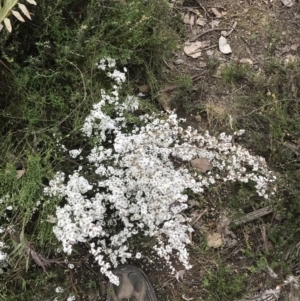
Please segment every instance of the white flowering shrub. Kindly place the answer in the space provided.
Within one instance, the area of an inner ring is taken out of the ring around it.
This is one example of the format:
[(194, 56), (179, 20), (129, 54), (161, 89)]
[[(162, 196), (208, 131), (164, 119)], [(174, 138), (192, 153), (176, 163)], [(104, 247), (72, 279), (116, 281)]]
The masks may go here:
[[(5, 252), (8, 247), (4, 242), (0, 241), (0, 275), (3, 274), (3, 269), (8, 267), (9, 265), (9, 263), (8, 254)], [(0, 228), (0, 233), (3, 233), (4, 231), (4, 230), (1, 226)]]
[[(89, 242), (90, 250), (103, 273), (114, 283), (118, 283), (118, 278), (112, 274), (111, 269), (133, 257), (139, 258), (143, 255), (138, 251), (135, 255), (129, 242), (132, 237), (149, 237), (156, 238), (157, 243), (153, 248), (159, 257), (164, 258), (173, 271), (171, 257), (175, 255), (187, 270), (191, 267), (188, 258), (187, 246), (190, 242), (189, 233), (193, 231), (184, 212), (187, 207), (188, 196), (186, 191), (190, 190), (197, 194), (203, 193), (205, 189), (219, 181), (231, 181), (252, 182), (259, 196), (268, 198), (269, 184), (276, 179), (269, 170), (263, 158), (251, 155), (249, 151), (234, 143), (232, 136), (222, 134), (217, 138), (206, 133), (202, 134), (190, 127), (185, 130), (180, 126), (176, 114), (146, 115), (140, 116), (141, 124), (129, 127), (126, 123), (125, 113), (138, 110), (138, 99), (129, 95), (122, 101), (120, 95), (122, 84), (126, 81), (125, 72), (115, 71), (115, 61), (111, 59), (102, 59), (97, 67), (114, 81), (111, 93), (102, 90), (102, 99), (94, 105), (81, 130), (87, 141), (92, 141), (93, 145), (87, 155), (84, 150), (71, 150), (70, 155), (74, 158), (80, 156), (81, 166), (68, 176), (59, 171), (45, 190), (46, 195), (64, 200), (63, 205), (56, 210), (57, 223), (53, 230), (58, 240), (62, 242), (64, 252), (71, 254), (73, 244)], [(191, 167), (189, 161), (196, 158), (207, 158), (214, 169), (206, 173), (200, 173)], [(113, 113), (106, 114), (104, 109), (108, 106), (113, 107)], [(180, 167), (174, 165), (174, 157), (181, 162)]]

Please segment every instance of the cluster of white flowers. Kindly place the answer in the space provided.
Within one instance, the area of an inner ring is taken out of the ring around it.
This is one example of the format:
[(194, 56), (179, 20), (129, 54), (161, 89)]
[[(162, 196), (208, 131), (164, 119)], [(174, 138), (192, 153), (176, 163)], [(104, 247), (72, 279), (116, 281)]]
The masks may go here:
[(72, 158), (76, 158), (79, 154), (80, 156), (80, 154), (82, 150), (80, 149), (73, 149), (75, 150), (70, 150), (69, 153)]
[[(9, 258), (8, 253), (4, 252), (9, 248), (3, 241), (0, 241), (0, 274), (3, 274), (4, 270), (3, 269), (7, 268), (9, 265)], [(13, 208), (12, 204), (7, 206), (10, 200), (10, 196), (7, 194), (0, 198), (0, 204), (4, 204), (6, 206), (6, 210), (10, 212)], [(6, 228), (4, 226), (0, 226), (0, 235), (5, 232), (6, 232)], [(2, 218), (4, 218), (8, 221), (10, 221), (10, 219), (5, 212), (2, 216)]]
[[(67, 177), (59, 171), (45, 190), (45, 194), (64, 199), (65, 205), (56, 209), (57, 223), (54, 229), (55, 236), (62, 242), (64, 252), (71, 254), (73, 244), (81, 242), (90, 242), (90, 250), (100, 267), (100, 271), (108, 277), (111, 282), (118, 284), (118, 278), (112, 274), (111, 269), (133, 257), (140, 258), (143, 254), (132, 250), (128, 242), (132, 236), (156, 237), (157, 244), (153, 248), (158, 256), (165, 259), (172, 270), (171, 259), (175, 254), (186, 269), (190, 268), (186, 246), (190, 243), (189, 232), (193, 231), (184, 212), (187, 207), (188, 195), (185, 193), (188, 189), (199, 195), (208, 187), (219, 181), (230, 181), (253, 182), (259, 195), (267, 198), (270, 184), (276, 179), (269, 170), (263, 158), (251, 155), (249, 151), (234, 143), (232, 136), (221, 134), (218, 138), (210, 136), (208, 132), (202, 134), (190, 127), (185, 130), (180, 126), (176, 114), (144, 115), (140, 117), (142, 126), (134, 126), (130, 131), (126, 126), (125, 111), (135, 111), (138, 107), (138, 100), (130, 95), (121, 102), (119, 93), (126, 74), (118, 71), (110, 72), (115, 66), (115, 61), (111, 59), (103, 59), (97, 65), (99, 69), (106, 70), (115, 83), (110, 94), (103, 91), (101, 100), (95, 105), (86, 119), (82, 129), (87, 140), (93, 139), (93, 147), (87, 157), (82, 159), (82, 166)], [(207, 158), (214, 169), (206, 173), (200, 173), (187, 163), (196, 158)], [(114, 117), (109, 116), (102, 110), (105, 105), (114, 105)], [(182, 163), (174, 167), (174, 158), (179, 159)], [(76, 156), (82, 151), (72, 150), (70, 154)], [(87, 181), (87, 173), (92, 180)]]
[[(3, 268), (7, 268), (9, 264), (8, 254), (4, 251), (8, 247), (4, 242), (0, 241), (0, 274), (3, 274)], [(0, 233), (3, 233), (5, 231), (1, 226), (0, 229)]]
[(64, 291), (64, 289), (62, 287), (58, 286), (57, 288), (56, 286), (55, 292), (58, 293), (63, 293)]
[[(75, 301), (76, 299), (76, 297), (74, 296), (69, 296), (67, 299), (67, 301)], [(54, 301), (58, 301), (58, 297), (56, 297), (52, 300)], [(56, 291), (58, 293), (62, 293), (63, 291), (63, 290), (58, 292)]]
[(106, 70), (107, 68), (111, 68), (110, 69), (115, 67), (116, 65), (116, 61), (113, 59), (109, 57), (104, 57), (106, 58), (103, 58), (99, 61), (100, 62), (95, 64), (98, 69), (102, 70)]

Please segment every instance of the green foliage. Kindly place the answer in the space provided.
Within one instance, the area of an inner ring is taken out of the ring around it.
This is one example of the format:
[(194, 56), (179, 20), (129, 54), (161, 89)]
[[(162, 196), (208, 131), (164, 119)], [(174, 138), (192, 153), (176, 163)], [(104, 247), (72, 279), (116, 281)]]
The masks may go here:
[[(12, 35), (2, 31), (0, 37), (1, 62), (0, 67), (0, 153), (0, 199), (8, 195), (0, 205), (0, 226), (5, 227), (11, 224), (19, 229), (17, 242), (7, 233), (1, 234), (1, 239), (9, 245), (8, 253), (12, 253), (12, 268), (5, 271), (0, 280), (5, 285), (0, 290), (0, 300), (28, 300), (55, 299), (55, 288), (59, 285), (68, 288), (61, 298), (66, 299), (72, 292), (72, 272), (64, 266), (50, 265), (46, 273), (24, 252), (27, 242), (31, 243), (35, 250), (47, 258), (64, 260), (57, 251), (58, 246), (52, 232), (52, 224), (47, 221), (55, 213), (56, 201), (48, 202), (42, 197), (42, 190), (56, 170), (71, 170), (76, 164), (69, 155), (57, 151), (57, 144), (62, 143), (73, 148), (86, 144), (80, 137), (79, 130), (93, 103), (99, 100), (102, 89), (109, 88), (108, 78), (94, 67), (95, 63), (104, 56), (114, 57), (120, 66), (127, 65), (130, 83), (124, 93), (135, 93), (137, 85), (148, 84), (152, 95), (156, 95), (162, 86), (169, 82), (170, 76), (165, 70), (164, 59), (168, 58), (176, 48), (182, 31), (176, 16), (169, 9), (167, 1), (159, 0), (96, 1), (64, 0), (47, 1), (42, 0), (30, 10), (34, 18), (26, 23), (14, 22)], [(232, 88), (236, 91), (232, 96), (234, 113), (232, 127), (247, 129), (246, 136), (240, 140), (248, 148), (265, 157), (271, 165), (280, 175), (277, 190), (279, 195), (273, 202), (275, 207), (282, 216), (282, 221), (268, 231), (269, 239), (274, 245), (274, 252), (268, 255), (268, 259), (287, 271), (287, 263), (297, 259), (296, 244), (300, 238), (300, 174), (298, 141), (300, 136), (300, 62), (296, 61), (285, 65), (271, 58), (263, 68), (264, 72), (257, 72), (249, 65), (234, 63), (223, 68), (221, 72), (221, 82), (212, 89)], [(210, 300), (231, 300), (240, 296), (243, 292), (246, 274), (237, 274), (227, 263), (219, 261), (217, 265), (206, 271), (202, 284)], [(262, 205), (257, 203), (248, 185), (239, 185), (229, 189), (224, 186), (213, 192), (213, 196), (217, 201), (222, 192), (227, 196), (226, 205), (235, 209), (252, 209)], [(175, 80), (175, 84), (181, 87), (174, 96), (187, 106), (193, 96), (192, 83), (185, 79)], [(245, 256), (253, 260), (249, 267), (254, 273), (264, 268), (265, 262), (252, 250), (246, 249)], [(211, 123), (222, 121), (228, 127), (228, 111), (222, 111), (214, 102), (209, 109), (217, 118), (211, 117)], [(92, 278), (90, 272), (82, 273), (82, 263), (75, 252), (73, 260), (81, 267), (81, 276), (91, 281), (90, 289), (96, 289), (94, 283), (98, 283), (98, 277)], [(269, 39), (268, 50), (272, 54), (278, 40), (278, 33), (268, 28)], [(152, 112), (156, 110), (154, 102), (141, 100), (141, 112)], [(214, 74), (220, 62), (211, 60), (206, 63), (210, 74)], [(125, 114), (130, 125), (138, 124), (139, 120), (133, 114)], [(204, 95), (210, 91), (211, 84), (201, 81), (201, 91)], [(15, 163), (21, 163), (24, 174), (18, 180)], [(205, 121), (207, 109), (201, 102), (199, 112)], [(87, 291), (86, 284), (76, 284), (82, 296)], [(285, 263), (280, 262), (280, 255), (286, 251), (290, 254)], [(208, 252), (203, 240), (200, 244)], [(215, 89), (217, 96), (222, 94)], [(14, 210), (7, 210), (10, 205)]]
[[(299, 232), (300, 200), (299, 170), (300, 106), (299, 102), (300, 96), (300, 60), (284, 64), (274, 59), (270, 59), (264, 68), (264, 72), (258, 74), (247, 67), (248, 72), (242, 72), (242, 76), (235, 77), (232, 73), (238, 72), (236, 64), (226, 69), (225, 76), (226, 82), (233, 84), (233, 88), (238, 88), (241, 84), (245, 84), (242, 90), (234, 96), (234, 103), (236, 111), (236, 127), (246, 129), (246, 136), (242, 139), (246, 147), (267, 158), (269, 163), (278, 173), (277, 197), (272, 202), (274, 206), (282, 216), (282, 220), (276, 227), (269, 230), (271, 241), (275, 242), (277, 254), (288, 251), (286, 246), (291, 246), (290, 255), (290, 267), (296, 250), (295, 244), (300, 238)], [(255, 208), (257, 204), (251, 200), (251, 196), (246, 190), (240, 189), (239, 194), (231, 197), (230, 202), (236, 207), (241, 206), (241, 199), (248, 206)], [(287, 260), (282, 268), (286, 269)], [(229, 81), (228, 74), (232, 74)], [(277, 255), (272, 256), (278, 260)]]
[[(42, 197), (42, 190), (57, 169), (67, 171), (77, 165), (68, 154), (60, 151), (59, 145), (63, 144), (72, 149), (86, 144), (79, 134), (84, 119), (92, 109), (92, 104), (99, 101), (101, 90), (110, 88), (110, 81), (106, 75), (95, 68), (95, 63), (107, 55), (116, 59), (119, 67), (126, 66), (128, 70), (129, 83), (123, 94), (135, 94), (137, 85), (148, 84), (154, 96), (169, 77), (165, 70), (164, 59), (168, 58), (176, 48), (181, 30), (180, 24), (169, 7), (167, 1), (105, 1), (56, 0), (51, 2), (42, 0), (30, 10), (34, 16), (33, 21), (24, 23), (14, 22), (12, 35), (2, 31), (0, 37), (1, 62), (0, 67), (0, 149), (2, 156), (0, 160), (0, 196), (3, 200), (0, 204), (0, 226), (4, 228), (12, 224), (17, 230), (14, 236), (5, 231), (0, 237), (7, 245), (6, 253), (12, 254), (11, 265), (0, 278), (1, 283), (5, 278), (6, 290), (0, 290), (0, 300), (39, 300), (43, 298), (54, 299), (57, 295), (54, 290), (58, 286), (70, 287), (59, 298), (65, 300), (73, 292), (69, 280), (73, 271), (51, 262), (46, 274), (29, 253), (28, 244), (39, 254), (48, 259), (64, 260), (56, 250), (59, 246), (52, 232), (51, 218), (55, 213), (57, 202), (54, 198), (49, 202)], [(151, 100), (141, 100), (140, 112), (152, 112), (157, 109)], [(139, 122), (136, 116), (125, 113), (130, 126)], [(16, 164), (21, 166), (22, 176), (17, 178)], [(75, 251), (73, 260), (78, 263), (81, 259)], [(91, 271), (87, 271), (85, 278), (91, 279)], [(84, 285), (81, 288), (83, 297), (86, 289)], [(96, 275), (95, 284), (100, 279)]]
[[(11, 14), (17, 19), (22, 22), (25, 22), (24, 17), (25, 16), (29, 19), (31, 19), (30, 14), (27, 8), (23, 3), (19, 3), (19, 1), (17, 0), (4, 0), (0, 2), (0, 31), (1, 31), (4, 26), (5, 26), (8, 32), (12, 31), (11, 19), (10, 21), (9, 15)], [(25, 0), (29, 3), (36, 5), (36, 4), (35, 0)], [(1, 24), (2, 21), (5, 25)], [(20, 12), (18, 10), (19, 8)], [(21, 12), (22, 14), (19, 13)]]
[[(2, 128), (11, 127), (11, 119), (20, 120), (17, 128), (29, 127), (28, 131), (34, 131), (38, 128), (52, 128), (61, 123), (65, 132), (78, 128), (90, 107), (97, 99), (100, 91), (105, 85), (105, 78), (96, 73), (93, 67), (96, 61), (101, 57), (108, 56), (116, 58), (121, 65), (127, 65), (132, 82), (139, 81), (143, 78), (156, 92), (159, 88), (159, 81), (166, 77), (162, 71), (164, 65), (163, 61), (176, 47), (177, 36), (168, 6), (165, 1), (127, 1), (125, 5), (118, 2), (110, 3), (106, 1), (91, 1), (82, 7), (81, 1), (57, 1), (49, 7), (46, 2), (41, 1), (35, 11), (35, 19), (36, 25), (32, 27), (19, 27), (14, 34), (14, 39), (3, 40), (1, 50), (11, 64), (7, 63), (10, 73), (2, 70), (2, 81), (10, 82), (0, 92), (5, 117), (1, 125)], [(64, 119), (72, 112), (71, 118)], [(84, 98), (85, 92), (90, 97)], [(17, 101), (19, 106), (14, 106)]]
[(225, 66), (221, 69), (221, 77), (223, 82), (228, 84), (229, 83), (236, 83), (240, 82), (245, 79), (246, 79), (250, 68), (249, 64), (233, 63), (231, 65)]
[(244, 275), (236, 274), (235, 271), (231, 267), (219, 261), (215, 270), (211, 270), (207, 271), (202, 281), (202, 285), (208, 293), (207, 300), (221, 300), (219, 301), (233, 300), (241, 296), (245, 292), (243, 291), (244, 283), (248, 277), (245, 273)]

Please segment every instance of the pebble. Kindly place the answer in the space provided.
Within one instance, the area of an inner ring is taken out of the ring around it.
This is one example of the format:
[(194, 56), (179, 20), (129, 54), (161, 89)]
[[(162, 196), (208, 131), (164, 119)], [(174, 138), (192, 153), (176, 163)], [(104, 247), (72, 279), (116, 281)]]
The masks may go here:
[(174, 61), (175, 66), (176, 65), (179, 65), (184, 63), (184, 60), (182, 59), (178, 59)]

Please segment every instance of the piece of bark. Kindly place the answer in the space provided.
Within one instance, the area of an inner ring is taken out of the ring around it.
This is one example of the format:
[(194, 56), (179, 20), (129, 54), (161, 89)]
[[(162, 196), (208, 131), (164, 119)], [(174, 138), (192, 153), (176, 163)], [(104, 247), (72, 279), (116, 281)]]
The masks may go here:
[(267, 206), (249, 213), (237, 219), (233, 220), (233, 223), (237, 225), (240, 225), (254, 220), (271, 213), (273, 212), (273, 209), (269, 206)]

